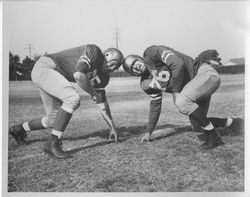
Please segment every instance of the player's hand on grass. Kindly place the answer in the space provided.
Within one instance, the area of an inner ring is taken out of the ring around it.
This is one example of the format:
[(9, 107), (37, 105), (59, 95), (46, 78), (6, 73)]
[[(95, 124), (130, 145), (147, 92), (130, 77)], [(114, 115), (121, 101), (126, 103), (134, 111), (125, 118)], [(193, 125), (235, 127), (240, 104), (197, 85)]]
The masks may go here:
[(146, 133), (142, 138), (141, 140), (142, 144), (144, 142), (150, 142), (150, 135), (151, 137), (150, 133)]
[(95, 104), (97, 104), (101, 102), (101, 98), (99, 94), (95, 94), (97, 95), (93, 95), (91, 98)]
[(113, 140), (114, 139), (117, 144), (118, 141), (118, 135), (116, 130), (115, 129), (111, 129), (110, 131), (109, 140)]

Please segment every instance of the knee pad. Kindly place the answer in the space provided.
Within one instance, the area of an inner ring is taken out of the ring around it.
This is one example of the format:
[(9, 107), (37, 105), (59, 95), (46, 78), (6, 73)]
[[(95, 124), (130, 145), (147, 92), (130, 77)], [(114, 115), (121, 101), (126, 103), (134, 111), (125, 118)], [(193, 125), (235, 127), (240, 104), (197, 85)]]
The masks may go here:
[(50, 115), (43, 117), (41, 121), (43, 126), (43, 127), (48, 128), (53, 128), (54, 126), (56, 115), (57, 114), (53, 115)]
[(185, 114), (183, 115), (188, 115), (192, 113), (198, 106), (198, 105), (191, 100), (191, 99), (184, 95), (180, 94), (176, 97), (176, 101), (175, 104), (177, 107), (180, 113)]
[(70, 113), (74, 113), (72, 112), (77, 109), (80, 105), (80, 96), (77, 94), (73, 94), (67, 97), (67, 98), (63, 100), (63, 103), (62, 108), (66, 111)]

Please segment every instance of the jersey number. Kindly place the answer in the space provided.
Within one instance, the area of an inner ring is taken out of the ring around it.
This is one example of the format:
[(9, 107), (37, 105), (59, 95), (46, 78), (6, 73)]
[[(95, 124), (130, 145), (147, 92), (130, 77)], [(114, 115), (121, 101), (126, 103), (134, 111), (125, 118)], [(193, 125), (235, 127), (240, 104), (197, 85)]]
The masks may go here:
[(154, 78), (153, 78), (149, 84), (149, 85), (151, 88), (155, 88), (155, 87), (159, 89), (161, 89), (161, 86), (158, 81)]
[(163, 82), (168, 82), (170, 76), (169, 72), (164, 70), (162, 71), (153, 70), (152, 73), (153, 77), (157, 80)]
[(161, 71), (153, 70), (152, 72), (153, 78), (149, 85), (149, 86), (153, 88), (155, 87), (159, 89), (163, 89), (162, 88), (159, 82), (157, 81), (164, 82), (168, 82), (170, 75), (168, 71)]
[(98, 75), (97, 76), (97, 72), (95, 69), (91, 74), (90, 80), (92, 87), (95, 83), (99, 84), (101, 81)]

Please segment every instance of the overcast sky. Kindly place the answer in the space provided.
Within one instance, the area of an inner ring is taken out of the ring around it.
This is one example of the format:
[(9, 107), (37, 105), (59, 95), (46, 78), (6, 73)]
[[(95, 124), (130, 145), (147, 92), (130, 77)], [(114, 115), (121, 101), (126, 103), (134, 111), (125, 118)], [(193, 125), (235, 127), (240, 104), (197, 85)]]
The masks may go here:
[(3, 10), (4, 12), (3, 24), (8, 46), (4, 48), (24, 58), (29, 53), (27, 48), (29, 43), (33, 46), (32, 54), (42, 54), (46, 52), (50, 53), (90, 43), (95, 43), (103, 50), (109, 47), (115, 47), (114, 32), (115, 27), (119, 27), (119, 47), (125, 55), (134, 54), (142, 55), (145, 48), (154, 44), (160, 44), (168, 46), (192, 56), (195, 57), (204, 50), (209, 49), (217, 49), (223, 61), (224, 62), (231, 58), (245, 57), (245, 34), (248, 28), (246, 15), (247, 11), (248, 1), (206, 1), (190, 0), (186, 1), (176, 0), (88, 0), (77, 0), (65, 1), (59, 0), (41, 1), (32, 1), (12, 1), (4, 2)]

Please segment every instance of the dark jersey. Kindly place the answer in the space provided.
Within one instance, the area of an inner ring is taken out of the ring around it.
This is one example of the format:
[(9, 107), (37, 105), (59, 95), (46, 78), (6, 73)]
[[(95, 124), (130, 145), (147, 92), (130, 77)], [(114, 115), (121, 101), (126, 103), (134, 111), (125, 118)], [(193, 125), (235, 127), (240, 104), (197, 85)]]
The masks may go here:
[(155, 80), (150, 72), (146, 69), (146, 70), (143, 74), (141, 78), (140, 85), (143, 91), (150, 96), (151, 100), (161, 99), (162, 97), (162, 92), (161, 87), (159, 87), (155, 81)]
[(194, 61), (191, 57), (186, 55), (167, 47), (159, 45), (159, 46), (154, 45), (147, 48), (144, 52), (144, 60), (148, 69), (151, 73), (154, 79), (155, 79), (154, 83), (164, 91), (172, 93), (175, 92), (180, 92), (185, 85), (192, 79), (193, 79), (197, 71), (193, 68)]
[(83, 73), (87, 75), (91, 83), (94, 88), (99, 89), (105, 88), (105, 87), (108, 83), (110, 78), (108, 74), (102, 72), (102, 66), (104, 62), (104, 57), (101, 50), (98, 46), (94, 45), (84, 45), (82, 46), (73, 48), (56, 53), (46, 55), (49, 57), (55, 62), (56, 66), (55, 70), (56, 70), (61, 74), (68, 80), (72, 82), (75, 82), (74, 75), (73, 77), (74, 72), (78, 71)]
[(147, 127), (147, 132), (151, 134), (153, 131), (157, 123), (161, 112), (162, 98), (162, 88), (157, 85), (158, 84), (155, 80), (151, 73), (146, 69), (141, 78), (140, 84), (143, 91), (149, 95), (150, 97), (150, 102), (149, 117)]

